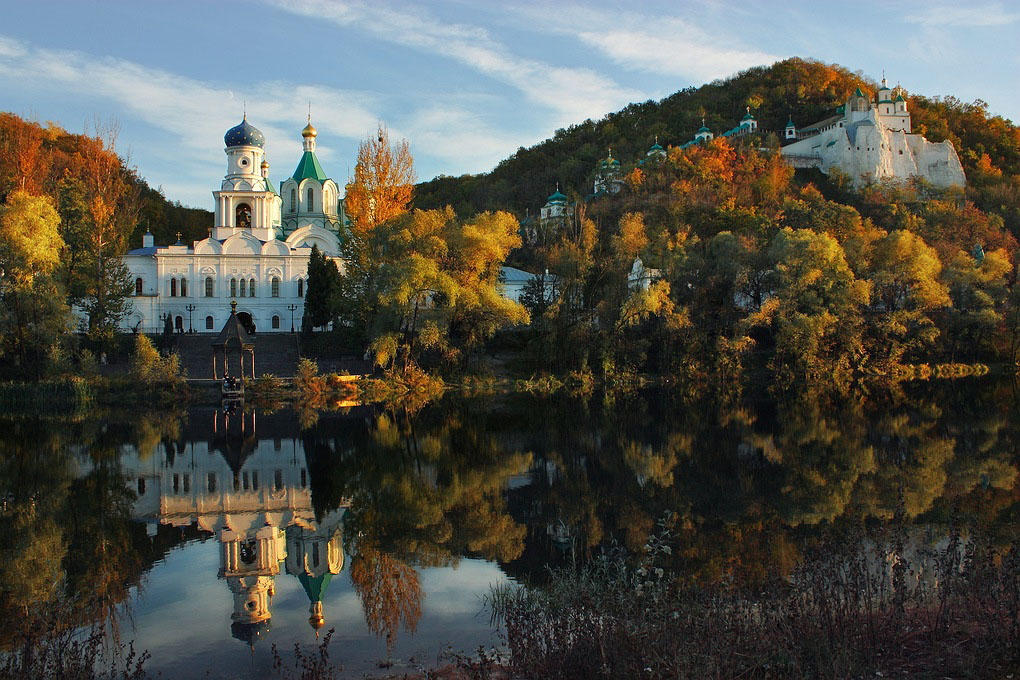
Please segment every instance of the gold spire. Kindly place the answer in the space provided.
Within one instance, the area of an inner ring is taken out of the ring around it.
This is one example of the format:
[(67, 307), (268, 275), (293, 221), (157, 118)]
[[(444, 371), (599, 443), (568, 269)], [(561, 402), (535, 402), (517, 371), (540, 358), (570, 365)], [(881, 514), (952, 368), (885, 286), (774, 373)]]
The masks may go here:
[(311, 124), (311, 105), (309, 100), (308, 105), (308, 110), (307, 123), (306, 127), (302, 131), (302, 136), (305, 137), (313, 137), (313, 138), (317, 136), (317, 131), (315, 127)]

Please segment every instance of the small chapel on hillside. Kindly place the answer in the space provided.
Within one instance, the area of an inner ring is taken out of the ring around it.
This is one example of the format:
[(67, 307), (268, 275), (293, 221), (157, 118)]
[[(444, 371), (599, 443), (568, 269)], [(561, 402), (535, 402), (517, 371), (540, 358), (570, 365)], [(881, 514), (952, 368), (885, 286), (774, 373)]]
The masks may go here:
[(315, 154), (317, 131), (310, 121), (302, 131), (303, 155), (293, 174), (282, 182), (279, 193), (270, 180), (264, 135), (245, 118), (225, 133), (226, 172), (218, 190), (214, 190), (214, 226), (205, 239), (188, 244), (181, 241), (157, 247), (150, 232), (144, 235), (142, 247), (128, 252), (124, 259), (134, 285), (131, 311), (122, 322), (122, 330), (149, 333), (163, 331), (167, 315), (176, 332), (218, 332), (231, 312), (230, 301), (237, 300), (237, 315), (249, 332), (283, 332), (291, 330), (291, 318), (302, 319), (309, 257), (313, 245), (340, 264), (340, 241), (346, 220), (340, 186), (325, 173)]

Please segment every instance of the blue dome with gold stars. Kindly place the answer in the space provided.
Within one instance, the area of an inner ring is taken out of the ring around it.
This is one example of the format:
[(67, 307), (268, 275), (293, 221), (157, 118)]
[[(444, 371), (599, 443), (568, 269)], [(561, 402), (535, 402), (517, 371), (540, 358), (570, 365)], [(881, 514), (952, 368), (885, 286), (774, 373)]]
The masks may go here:
[(260, 148), (264, 148), (265, 140), (263, 133), (253, 126), (248, 123), (245, 116), (241, 123), (229, 129), (224, 136), (225, 145), (228, 147), (241, 146), (255, 146)]

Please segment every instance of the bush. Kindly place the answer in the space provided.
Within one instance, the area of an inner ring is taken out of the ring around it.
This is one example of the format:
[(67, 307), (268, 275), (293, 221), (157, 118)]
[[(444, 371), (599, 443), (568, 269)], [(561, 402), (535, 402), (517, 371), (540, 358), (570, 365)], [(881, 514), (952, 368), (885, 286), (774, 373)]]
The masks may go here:
[(172, 354), (167, 357), (162, 357), (145, 334), (137, 334), (135, 345), (135, 352), (132, 363), (131, 374), (135, 380), (145, 383), (162, 383), (176, 385), (183, 381), (183, 377), (179, 362), (179, 358), (176, 354)]
[(493, 590), (488, 601), (505, 632), (514, 677), (553, 678), (596, 677), (746, 678), (953, 677), (1001, 678), (1020, 663), (1020, 542), (996, 551), (979, 535), (965, 541), (955, 529), (936, 543), (918, 534), (908, 541), (905, 529), (890, 530), (880, 527), (870, 532), (858, 528), (820, 543), (788, 579), (775, 578), (768, 586), (745, 591), (718, 584), (706, 586), (690, 582), (673, 552), (668, 529), (649, 540), (640, 558), (613, 547), (578, 570), (555, 571), (548, 586), (540, 589), (505, 586)]

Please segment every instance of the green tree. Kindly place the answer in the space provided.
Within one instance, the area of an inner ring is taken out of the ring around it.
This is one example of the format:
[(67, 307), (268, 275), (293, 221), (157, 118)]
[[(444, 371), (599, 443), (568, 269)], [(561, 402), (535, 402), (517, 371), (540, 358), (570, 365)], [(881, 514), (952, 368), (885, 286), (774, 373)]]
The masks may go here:
[(1001, 349), (1005, 354), (1006, 333), (1000, 331), (1008, 315), (1008, 278), (1014, 269), (1008, 254), (1003, 250), (995, 250), (977, 257), (960, 251), (948, 265), (945, 275), (953, 305), (947, 312), (945, 324), (949, 352), (953, 356), (979, 357), (981, 353)]

